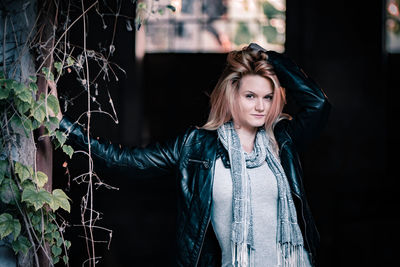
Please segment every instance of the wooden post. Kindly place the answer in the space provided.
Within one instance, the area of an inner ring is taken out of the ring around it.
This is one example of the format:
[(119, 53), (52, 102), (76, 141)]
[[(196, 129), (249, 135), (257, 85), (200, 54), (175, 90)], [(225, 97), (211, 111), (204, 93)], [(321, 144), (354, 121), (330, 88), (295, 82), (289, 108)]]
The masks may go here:
[[(46, 45), (41, 48), (43, 57), (46, 61), (44, 62), (43, 67), (47, 67), (50, 71), (53, 69), (53, 63), (54, 61), (52, 53), (55, 41), (55, 29), (57, 25), (57, 11), (53, 1), (43, 0), (38, 0), (38, 7), (42, 9), (42, 11), (38, 21), (38, 28), (41, 32), (39, 43), (45, 43)], [(45, 133), (45, 128), (43, 125), (36, 130), (35, 136), (38, 137), (36, 145), (37, 146), (36, 157), (37, 170), (45, 173), (48, 177), (48, 181), (44, 187), (47, 191), (52, 192), (52, 183), (53, 179), (52, 175), (53, 167), (53, 147), (50, 139), (48, 136), (42, 137)], [(52, 257), (50, 247), (46, 244), (46, 251), (39, 251), (39, 261), (41, 267), (47, 267), (51, 265), (48, 256)], [(37, 80), (38, 89), (37, 96), (38, 98), (41, 93), (49, 94), (49, 85), (45, 77), (39, 76)]]

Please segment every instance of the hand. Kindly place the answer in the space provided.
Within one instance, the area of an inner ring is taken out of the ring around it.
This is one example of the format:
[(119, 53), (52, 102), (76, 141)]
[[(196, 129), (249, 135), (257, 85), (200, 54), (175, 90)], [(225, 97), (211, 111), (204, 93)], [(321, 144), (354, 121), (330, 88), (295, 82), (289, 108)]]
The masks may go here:
[(247, 49), (248, 50), (254, 50), (258, 51), (267, 52), (267, 50), (255, 43), (250, 43)]
[[(54, 81), (47, 81), (50, 88), (50, 94), (54, 95), (57, 99), (58, 98), (56, 85)], [(59, 112), (56, 117), (57, 117), (60, 122), (63, 116), (62, 111), (61, 113), (61, 109), (60, 108)], [(55, 116), (55, 115), (51, 109), (49, 109), (50, 116)]]

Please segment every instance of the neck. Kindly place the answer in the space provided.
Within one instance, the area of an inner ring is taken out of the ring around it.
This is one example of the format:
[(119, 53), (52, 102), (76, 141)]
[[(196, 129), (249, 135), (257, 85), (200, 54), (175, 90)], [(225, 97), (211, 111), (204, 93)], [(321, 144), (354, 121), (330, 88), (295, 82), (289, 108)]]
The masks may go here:
[(235, 127), (237, 133), (239, 137), (242, 148), (245, 152), (250, 153), (252, 152), (254, 146), (254, 142), (257, 131), (257, 128), (253, 127), (251, 128), (247, 128), (243, 127), (237, 128)]

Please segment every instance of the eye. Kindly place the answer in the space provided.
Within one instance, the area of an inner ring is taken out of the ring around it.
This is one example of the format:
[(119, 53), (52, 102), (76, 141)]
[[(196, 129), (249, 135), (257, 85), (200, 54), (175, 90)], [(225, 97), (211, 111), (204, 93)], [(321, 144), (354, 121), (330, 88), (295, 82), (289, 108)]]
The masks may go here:
[(272, 95), (269, 95), (265, 96), (265, 99), (270, 100), (274, 99), (273, 98), (273, 96)]
[(246, 94), (245, 96), (246, 98), (250, 98), (250, 99), (254, 98), (254, 95), (252, 94)]

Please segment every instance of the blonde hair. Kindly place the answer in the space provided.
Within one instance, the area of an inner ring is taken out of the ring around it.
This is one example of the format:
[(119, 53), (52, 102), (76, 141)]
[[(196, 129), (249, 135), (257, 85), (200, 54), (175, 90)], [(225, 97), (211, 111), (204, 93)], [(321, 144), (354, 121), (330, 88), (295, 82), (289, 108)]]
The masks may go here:
[(200, 128), (211, 130), (215, 130), (229, 120), (237, 118), (237, 112), (235, 108), (235, 98), (239, 90), (241, 79), (246, 75), (258, 75), (267, 79), (273, 86), (273, 94), (271, 106), (265, 120), (264, 126), (269, 136), (275, 141), (273, 133), (273, 129), (276, 123), (283, 118), (288, 116), (282, 113), (283, 108), (286, 103), (285, 89), (281, 86), (272, 66), (267, 60), (268, 56), (265, 52), (259, 50), (255, 50), (244, 47), (242, 50), (229, 52), (227, 58), (227, 64), (215, 87), (210, 96), (210, 102), (211, 108), (207, 122)]

